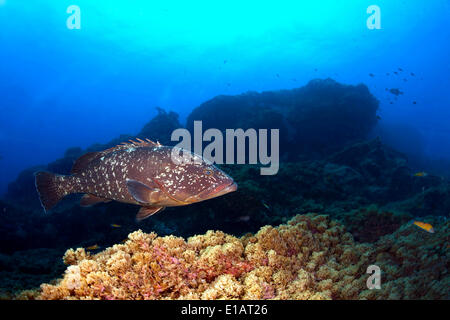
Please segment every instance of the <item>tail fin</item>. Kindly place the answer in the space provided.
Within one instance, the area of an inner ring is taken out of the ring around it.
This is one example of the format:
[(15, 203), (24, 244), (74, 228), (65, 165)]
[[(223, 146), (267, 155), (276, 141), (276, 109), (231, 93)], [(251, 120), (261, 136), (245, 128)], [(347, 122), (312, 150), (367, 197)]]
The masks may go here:
[(64, 183), (65, 177), (63, 176), (47, 172), (36, 172), (35, 175), (35, 183), (39, 196), (42, 206), (46, 212), (56, 205), (63, 197), (70, 193), (65, 186), (68, 182)]

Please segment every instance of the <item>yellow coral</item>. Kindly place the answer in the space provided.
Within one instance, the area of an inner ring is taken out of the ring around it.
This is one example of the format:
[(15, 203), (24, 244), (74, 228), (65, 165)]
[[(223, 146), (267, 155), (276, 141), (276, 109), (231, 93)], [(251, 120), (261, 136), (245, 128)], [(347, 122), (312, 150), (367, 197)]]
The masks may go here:
[[(125, 244), (115, 245), (94, 255), (87, 254), (84, 249), (68, 250), (64, 256), (64, 262), (69, 265), (62, 279), (55, 284), (42, 284), (39, 291), (22, 293), (18, 298), (37, 299), (336, 299), (441, 298), (448, 299), (449, 276), (446, 272), (446, 262), (440, 256), (449, 254), (445, 249), (449, 235), (449, 223), (442, 224), (433, 238), (413, 228), (403, 227), (393, 234), (381, 238), (374, 244), (356, 243), (351, 235), (345, 232), (343, 226), (324, 215), (308, 214), (295, 216), (284, 225), (277, 227), (265, 226), (254, 235), (248, 234), (239, 238), (217, 231), (209, 231), (205, 234), (191, 237), (186, 240), (173, 236), (159, 237), (154, 233), (146, 234), (139, 230), (130, 234)], [(370, 264), (378, 265), (382, 271), (382, 290), (367, 290), (366, 281), (368, 277), (366, 270)]]

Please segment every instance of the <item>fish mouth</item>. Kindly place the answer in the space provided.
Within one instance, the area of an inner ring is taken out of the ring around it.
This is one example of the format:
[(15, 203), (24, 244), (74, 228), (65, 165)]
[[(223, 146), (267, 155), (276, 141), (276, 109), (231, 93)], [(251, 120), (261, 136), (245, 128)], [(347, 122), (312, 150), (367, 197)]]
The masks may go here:
[(215, 197), (219, 196), (232, 192), (236, 191), (238, 187), (236, 183), (234, 181), (230, 183), (232, 184), (220, 186), (213, 190), (212, 194)]
[(212, 187), (205, 189), (198, 194), (190, 197), (185, 201), (190, 203), (202, 201), (221, 196), (226, 194), (232, 192), (236, 191), (238, 187), (236, 183), (233, 180), (230, 184), (226, 184), (220, 185), (217, 187), (213, 189)]

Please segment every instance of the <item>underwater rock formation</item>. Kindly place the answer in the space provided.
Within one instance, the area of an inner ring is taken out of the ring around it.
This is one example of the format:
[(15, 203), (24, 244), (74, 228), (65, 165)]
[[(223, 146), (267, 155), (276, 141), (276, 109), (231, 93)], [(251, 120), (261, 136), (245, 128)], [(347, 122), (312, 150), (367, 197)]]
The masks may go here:
[(171, 140), (171, 135), (173, 131), (177, 129), (182, 127), (178, 119), (179, 118), (178, 114), (172, 111), (168, 113), (162, 108), (157, 107), (158, 114), (145, 125), (142, 129), (136, 136), (138, 138), (145, 139), (149, 139), (156, 142), (157, 141), (164, 145), (173, 145), (173, 142)]
[(343, 85), (331, 79), (318, 79), (310, 81), (307, 85), (300, 88), (290, 90), (270, 91), (260, 93), (250, 92), (234, 96), (218, 96), (202, 104), (193, 110), (188, 118), (186, 127), (193, 133), (193, 121), (202, 120), (204, 130), (211, 128), (216, 128), (223, 131), (228, 128), (280, 129), (280, 150), (283, 150), (283, 156), (288, 156), (290, 160), (302, 157), (309, 158), (329, 154), (352, 142), (365, 139), (377, 122), (376, 113), (378, 109), (378, 102), (365, 85)]
[(0, 253), (0, 279), (2, 279), (0, 286), (0, 300), (5, 299), (10, 299), (14, 297), (14, 292), (18, 292), (28, 288), (38, 287), (41, 283), (51, 281), (60, 276), (66, 267), (60, 258), (65, 250), (63, 249), (40, 248), (24, 251), (17, 251), (10, 255)]
[[(306, 150), (289, 139), (283, 151), (289, 151), (291, 159), (281, 159), (279, 173), (273, 176), (261, 176), (258, 165), (220, 165), (238, 184), (240, 188), (236, 192), (214, 200), (174, 209), (170, 208), (138, 224), (134, 220), (138, 207), (114, 202), (83, 208), (78, 205), (79, 196), (68, 197), (49, 214), (44, 214), (35, 191), (33, 172), (40, 170), (48, 170), (60, 173), (69, 173), (73, 161), (84, 152), (101, 150), (118, 144), (133, 137), (123, 135), (105, 144), (95, 144), (84, 150), (77, 148), (69, 148), (63, 157), (47, 165), (28, 169), (22, 172), (16, 181), (11, 183), (5, 200), (0, 201), (0, 251), (3, 261), (25, 261), (41, 271), (46, 279), (53, 274), (39, 267), (40, 261), (33, 253), (35, 248), (49, 248), (62, 253), (69, 247), (89, 247), (96, 244), (102, 249), (122, 241), (132, 231), (141, 229), (145, 232), (154, 231), (161, 236), (173, 234), (186, 238), (195, 234), (202, 234), (210, 230), (219, 230), (239, 237), (248, 232), (257, 232), (263, 225), (276, 225), (283, 223), (296, 214), (314, 212), (327, 215), (343, 224), (357, 242), (367, 242), (372, 246), (386, 236), (394, 234), (413, 216), (447, 216), (450, 211), (450, 184), (447, 179), (433, 175), (415, 176), (405, 156), (386, 146), (378, 139), (353, 143), (340, 148), (334, 153), (329, 149), (318, 158), (313, 155), (321, 153), (314, 148)], [(204, 104), (206, 118), (213, 123), (242, 128), (263, 126), (270, 127), (284, 126), (291, 140), (297, 134), (287, 119), (295, 104), (287, 97), (308, 96), (309, 91), (321, 92), (323, 86), (334, 88), (336, 97), (348, 89), (351, 97), (361, 90), (360, 95), (365, 96), (363, 88), (344, 88), (332, 81), (318, 82), (309, 88), (229, 97), (218, 97)], [(137, 136), (142, 138), (149, 137), (167, 144), (172, 130), (181, 127), (176, 114), (159, 110), (157, 115)], [(38, 278), (19, 263), (14, 263), (0, 274), (0, 291), (14, 281), (14, 288), (23, 289), (34, 287)], [(228, 103), (237, 106), (236, 114), (229, 118), (221, 115), (222, 109), (209, 114), (208, 103), (216, 104), (222, 100), (224, 108)], [(265, 110), (257, 115), (244, 111)], [(362, 107), (371, 115), (371, 107)]]
[[(357, 244), (342, 225), (325, 215), (309, 214), (296, 216), (283, 225), (277, 227), (265, 226), (254, 235), (247, 234), (239, 238), (217, 231), (209, 231), (205, 234), (193, 236), (186, 240), (173, 236), (159, 237), (154, 233), (146, 234), (139, 230), (130, 234), (126, 243), (116, 245), (94, 255), (89, 254), (82, 248), (67, 250), (63, 260), (68, 266), (63, 277), (55, 284), (42, 284), (40, 290), (23, 292), (16, 298), (27, 299), (387, 299), (449, 299), (450, 276), (447, 272), (448, 264), (450, 225), (449, 221), (435, 225), (437, 232), (433, 234), (425, 233), (408, 223), (391, 235), (385, 236), (373, 244)], [(382, 269), (381, 290), (367, 290), (367, 267), (374, 264)]]

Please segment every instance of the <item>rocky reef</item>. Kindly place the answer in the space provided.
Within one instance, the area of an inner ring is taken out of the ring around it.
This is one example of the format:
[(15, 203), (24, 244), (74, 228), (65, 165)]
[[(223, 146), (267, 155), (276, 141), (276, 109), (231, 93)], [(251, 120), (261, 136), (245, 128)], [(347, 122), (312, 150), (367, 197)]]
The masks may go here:
[(187, 120), (187, 127), (192, 133), (194, 120), (202, 120), (204, 131), (208, 128), (216, 128), (223, 131), (228, 128), (257, 129), (276, 128), (280, 130), (280, 147), (283, 151), (284, 160), (292, 159), (318, 157), (332, 153), (349, 144), (366, 138), (377, 122), (377, 112), (379, 103), (365, 85), (343, 85), (331, 79), (315, 79), (299, 89), (261, 92), (249, 92), (234, 96), (218, 96), (202, 104), (191, 112)]
[[(367, 134), (378, 121), (376, 114), (378, 103), (364, 85), (347, 86), (328, 79), (313, 81), (298, 89), (217, 97), (200, 105), (188, 117), (187, 128), (192, 129), (193, 120), (203, 120), (203, 128), (279, 128), (281, 135), (281, 159), (279, 172), (273, 176), (261, 176), (258, 165), (220, 165), (239, 185), (238, 191), (216, 199), (177, 208), (169, 208), (139, 223), (135, 221), (137, 206), (114, 202), (88, 207), (79, 207), (79, 195), (68, 196), (50, 213), (44, 215), (35, 189), (33, 171), (44, 170), (65, 174), (69, 173), (75, 159), (86, 152), (106, 149), (132, 138), (149, 138), (170, 146), (170, 136), (173, 130), (182, 127), (176, 113), (158, 109), (158, 114), (135, 135), (122, 135), (104, 144), (95, 144), (84, 150), (77, 147), (69, 148), (61, 159), (25, 170), (9, 186), (7, 194), (0, 202), (0, 290), (7, 297), (19, 290), (34, 288), (61, 275), (64, 270), (60, 257), (69, 247), (98, 249), (77, 249), (66, 254), (65, 262), (71, 265), (58, 286), (44, 286), (38, 298), (83, 298), (112, 298), (131, 297), (130, 285), (144, 281), (155, 284), (152, 288), (136, 289), (135, 298), (328, 298), (355, 298), (420, 297), (415, 293), (400, 293), (412, 276), (409, 265), (426, 268), (423, 275), (438, 288), (434, 291), (418, 278), (411, 283), (426, 297), (443, 297), (440, 286), (443, 270), (438, 277), (430, 269), (434, 260), (417, 261), (417, 256), (434, 252), (443, 259), (449, 258), (441, 233), (430, 235), (407, 225), (412, 218), (425, 219), (447, 231), (445, 220), (450, 210), (450, 181), (434, 174), (416, 175), (405, 155), (387, 146), (380, 138), (368, 139)], [(385, 272), (391, 272), (390, 283), (397, 288), (386, 291), (353, 292), (348, 283), (363, 286), (364, 269), (369, 261), (386, 265)], [(311, 261), (338, 270), (351, 269), (350, 259), (340, 257), (345, 250), (354, 251), (354, 255), (363, 262), (345, 278), (345, 271), (336, 278), (330, 272), (317, 277), (318, 270), (306, 267)], [(172, 282), (156, 287), (156, 281), (169, 270), (182, 279), (180, 286)], [(130, 271), (129, 279), (115, 279), (117, 272), (112, 270), (116, 257)], [(275, 265), (264, 264), (249, 253), (253, 245), (262, 247), (260, 254), (278, 261)], [(293, 250), (288, 255), (274, 243), (269, 246), (267, 232)], [(66, 282), (78, 276), (82, 280), (80, 290), (67, 289)], [(327, 243), (329, 237), (340, 243), (338, 247), (328, 249), (316, 242), (315, 237)], [(212, 270), (207, 260), (224, 256), (223, 264)], [(145, 274), (153, 280), (136, 278), (136, 269), (149, 267)], [(226, 283), (237, 290), (232, 292), (217, 292)], [(103, 276), (109, 277), (109, 287), (99, 285)], [(348, 293), (336, 287), (337, 283), (346, 284)], [(250, 289), (252, 279), (254, 279), (258, 289)], [(325, 258), (312, 258), (322, 251)], [(191, 252), (192, 256), (182, 256), (181, 251)], [(272, 227), (286, 222), (297, 214), (287, 225)], [(176, 252), (175, 243), (184, 250)], [(305, 249), (305, 256), (295, 261)], [(367, 249), (369, 259), (361, 252)], [(277, 270), (289, 276), (276, 275)], [(397, 247), (398, 242), (408, 249)], [(311, 244), (311, 250), (303, 248)]]
[[(255, 235), (247, 234), (239, 238), (217, 231), (209, 231), (203, 235), (192, 236), (186, 240), (173, 236), (159, 237), (154, 233), (146, 234), (139, 230), (130, 234), (125, 243), (116, 245), (94, 255), (89, 254), (82, 248), (65, 252), (64, 261), (68, 266), (63, 277), (54, 284), (43, 284), (39, 290), (22, 292), (18, 297), (25, 299), (230, 299), (449, 299), (450, 276), (448, 270), (450, 222), (436, 224), (436, 235), (427, 234), (411, 225), (406, 225), (390, 235), (382, 237), (374, 244), (355, 242), (351, 234), (345, 231), (344, 226), (325, 215), (308, 214), (295, 216), (285, 224), (276, 227), (264, 226)], [(381, 289), (367, 289), (368, 265), (377, 265), (381, 270)]]

